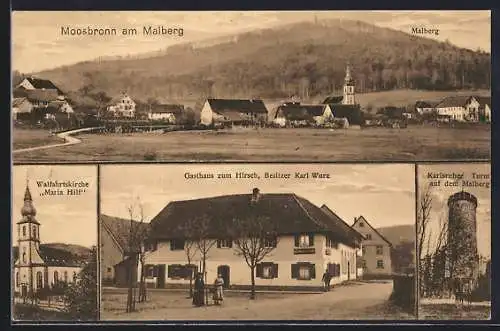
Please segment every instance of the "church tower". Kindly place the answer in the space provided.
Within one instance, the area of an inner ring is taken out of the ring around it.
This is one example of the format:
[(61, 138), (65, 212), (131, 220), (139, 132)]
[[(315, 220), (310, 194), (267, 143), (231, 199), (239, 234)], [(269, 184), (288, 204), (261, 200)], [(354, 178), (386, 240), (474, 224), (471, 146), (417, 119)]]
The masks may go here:
[(39, 253), (40, 240), (40, 236), (39, 232), (40, 224), (36, 219), (36, 210), (33, 204), (32, 197), (28, 186), (27, 184), (24, 196), (24, 204), (21, 210), (22, 219), (17, 222), (18, 243), (19, 255), (16, 267), (18, 274), (16, 274), (16, 281), (23, 292), (34, 292), (35, 288), (34, 280), (34, 267), (43, 264), (44, 262)]
[(346, 73), (344, 85), (343, 90), (343, 95), (342, 104), (349, 105), (354, 105), (356, 104), (355, 97), (355, 84), (354, 80), (351, 75), (350, 66), (348, 63), (346, 70)]

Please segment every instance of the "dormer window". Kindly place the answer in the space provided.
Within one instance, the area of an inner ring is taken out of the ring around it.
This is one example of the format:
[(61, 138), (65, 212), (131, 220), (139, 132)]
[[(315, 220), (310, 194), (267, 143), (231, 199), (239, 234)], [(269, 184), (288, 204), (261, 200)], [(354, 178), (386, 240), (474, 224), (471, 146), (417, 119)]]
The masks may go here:
[(363, 222), (359, 222), (359, 227), (364, 227), (364, 223)]
[(371, 234), (366, 234), (365, 236), (367, 240), (371, 240), (372, 238)]

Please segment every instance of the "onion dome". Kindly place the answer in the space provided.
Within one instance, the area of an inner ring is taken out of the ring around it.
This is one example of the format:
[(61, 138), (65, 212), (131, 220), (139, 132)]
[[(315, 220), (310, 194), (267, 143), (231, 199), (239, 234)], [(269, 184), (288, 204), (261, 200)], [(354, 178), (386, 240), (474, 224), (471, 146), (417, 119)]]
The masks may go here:
[(31, 194), (28, 186), (27, 185), (24, 197), (24, 204), (21, 210), (21, 214), (24, 216), (35, 216), (36, 214), (36, 210), (34, 206), (33, 205)]

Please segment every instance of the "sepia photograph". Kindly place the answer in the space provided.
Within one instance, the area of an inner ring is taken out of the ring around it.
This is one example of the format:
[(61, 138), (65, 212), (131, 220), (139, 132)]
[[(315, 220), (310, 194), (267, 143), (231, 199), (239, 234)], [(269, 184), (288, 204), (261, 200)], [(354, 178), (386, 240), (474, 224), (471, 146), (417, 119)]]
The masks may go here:
[(192, 11), (188, 12), (146, 11), (71, 11), (13, 11), (12, 16), (12, 92), (13, 158), (15, 162), (146, 161), (297, 161), (386, 161), (491, 160), (491, 11), (441, 11)]
[(12, 177), (12, 262), (12, 321), (17, 322), (82, 321), (98, 321), (98, 291), (97, 240), (98, 236), (97, 185), (97, 166), (37, 165), (39, 166), (14, 166)]
[(491, 319), (491, 167), (489, 163), (463, 163), (459, 164), (428, 164), (418, 165), (418, 206), (417, 241), (419, 284), (419, 306), (418, 315), (419, 319), (464, 320), (486, 320)]
[(170, 164), (130, 165), (100, 165), (100, 244), (101, 320), (153, 320), (157, 321), (202, 320), (407, 320), (416, 319), (416, 290), (415, 167), (410, 164), (371, 165), (333, 164), (296, 165), (270, 164), (192, 165)]

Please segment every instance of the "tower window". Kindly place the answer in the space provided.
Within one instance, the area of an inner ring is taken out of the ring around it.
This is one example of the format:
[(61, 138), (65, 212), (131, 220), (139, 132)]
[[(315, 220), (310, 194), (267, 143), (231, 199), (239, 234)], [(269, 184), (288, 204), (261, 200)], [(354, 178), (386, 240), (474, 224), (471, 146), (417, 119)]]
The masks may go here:
[(26, 248), (23, 247), (22, 260), (23, 263), (26, 263)]
[(26, 226), (23, 226), (22, 230), (22, 234), (24, 238), (26, 235)]
[(33, 238), (37, 238), (37, 233), (36, 228), (33, 228)]

